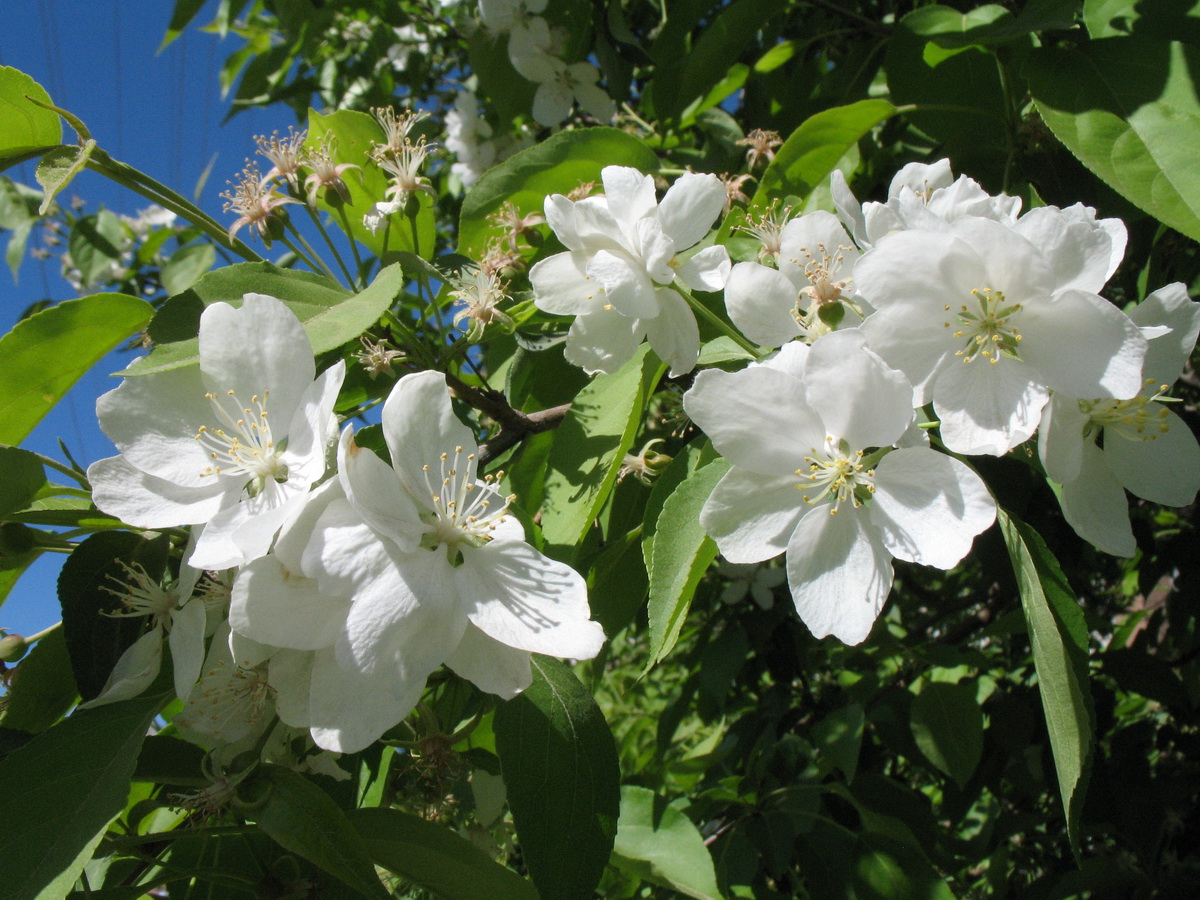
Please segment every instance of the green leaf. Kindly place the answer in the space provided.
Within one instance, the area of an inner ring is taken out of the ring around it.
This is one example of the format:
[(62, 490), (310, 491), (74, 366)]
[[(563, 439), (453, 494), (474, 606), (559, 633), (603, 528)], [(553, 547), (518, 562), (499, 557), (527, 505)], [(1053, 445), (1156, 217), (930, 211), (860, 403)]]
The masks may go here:
[(649, 619), (650, 627), (650, 659), (648, 668), (663, 659), (675, 645), (699, 580), (718, 553), (716, 545), (706, 534), (699, 521), (700, 511), (717, 483), (730, 467), (725, 459), (717, 459), (706, 465), (685, 480), (667, 499), (658, 518), (650, 561)]
[(0, 472), (4, 473), (0, 481), (0, 522), (12, 513), (28, 507), (46, 483), (45, 471), (39, 458), (32, 453), (13, 447), (0, 446)]
[(176, 0), (168, 26), (162, 42), (158, 49), (159, 53), (175, 40), (195, 17), (203, 6), (206, 0)]
[(984, 733), (983, 715), (976, 698), (976, 688), (973, 682), (966, 681), (958, 683), (925, 682), (911, 705), (910, 724), (914, 739), (921, 751), (931, 763), (954, 780), (961, 790), (972, 776), (982, 757)]
[(506, 202), (512, 202), (522, 215), (542, 212), (545, 198), (554, 193), (566, 194), (584, 182), (599, 183), (601, 170), (608, 165), (629, 166), (650, 173), (658, 167), (657, 157), (641, 140), (623, 131), (605, 126), (561, 132), (513, 156), (487, 172), (473, 185), (464, 198), (460, 215), (458, 252), (473, 259), (481, 259), (490, 241), (503, 235), (502, 228), (487, 221), (487, 216), (497, 211)]
[(811, 116), (790, 135), (764, 173), (751, 203), (750, 210), (764, 209), (775, 199), (786, 202), (789, 197), (803, 199), (832, 172), (840, 158), (869, 131), (896, 113), (896, 108), (886, 100), (870, 99), (822, 111)]
[(302, 775), (280, 766), (264, 764), (241, 787), (240, 794), (253, 796), (265, 790), (261, 806), (247, 812), (265, 833), (285, 849), (308, 860), (365, 896), (386, 899), (392, 897), (379, 881), (360, 835), (331, 797)]
[(110, 531), (94, 534), (78, 545), (64, 563), (58, 579), (58, 595), (62, 610), (63, 630), (70, 656), (75, 682), (83, 699), (90, 700), (100, 694), (118, 659), (145, 631), (147, 620), (143, 617), (117, 617), (107, 614), (121, 608), (120, 600), (112, 593), (131, 579), (121, 564), (139, 566), (153, 579), (161, 578), (166, 566), (168, 545), (165, 537), (153, 540), (125, 531)]
[(9, 900), (35, 897), (78, 860), (82, 852), (124, 807), (137, 756), (150, 724), (166, 699), (158, 695), (115, 703), (105, 707), (80, 711), (8, 755), (0, 765), (0, 861), (0, 897)]
[(214, 265), (216, 257), (215, 247), (209, 242), (191, 244), (176, 251), (161, 267), (160, 275), (163, 287), (169, 295), (177, 295), (192, 287)]
[[(372, 235), (363, 224), (363, 217), (374, 203), (385, 200), (385, 192), (390, 183), (387, 173), (370, 158), (371, 145), (383, 143), (384, 132), (372, 115), (352, 110), (341, 110), (326, 114), (309, 110), (307, 148), (317, 146), (329, 135), (334, 135), (334, 162), (357, 165), (359, 169), (346, 171), (342, 179), (350, 190), (351, 202), (343, 207), (350, 226), (351, 236), (369, 248), (372, 254), (381, 256), (386, 242), (387, 249), (408, 251), (431, 258), (435, 250), (435, 212), (433, 199), (425, 192), (417, 192), (420, 204), (416, 219), (416, 238), (414, 242), (412, 221), (401, 213), (391, 216), (387, 227)], [(318, 205), (343, 231), (345, 226), (335, 208), (328, 203), (323, 191), (318, 196)]]
[(107, 210), (102, 210), (97, 214), (79, 219), (74, 225), (68, 238), (68, 248), (72, 262), (78, 270), (81, 284), (85, 287), (110, 283), (113, 279), (115, 267), (119, 267), (122, 254), (122, 246), (126, 236), (123, 226), (113, 213)]
[(1083, 11), (1083, 20), (1091, 39), (1137, 34), (1138, 36), (1167, 41), (1180, 40), (1193, 44), (1200, 44), (1200, 4), (1194, 0), (1177, 0), (1173, 2), (1147, 3), (1142, 0), (1085, 0)]
[[(214, 284), (245, 283), (258, 280), (253, 276), (260, 273), (266, 276), (262, 281), (281, 289), (275, 294), (300, 318), (315, 354), (336, 348), (353, 339), (373, 325), (391, 305), (401, 290), (404, 278), (399, 265), (389, 266), (380, 272), (369, 286), (361, 292), (348, 297), (329, 288), (329, 282), (322, 279), (315, 283), (309, 278), (297, 300), (288, 293), (288, 278), (278, 279), (279, 270), (264, 264), (255, 263), (218, 270), (201, 279), (193, 289), (179, 297), (196, 296), (180, 303), (172, 313), (174, 320), (166, 327), (174, 331), (183, 327), (182, 322), (199, 307), (218, 301), (209, 285), (204, 284), (208, 277), (214, 277)], [(149, 354), (136, 360), (119, 374), (130, 376), (148, 375), (199, 364), (199, 340), (195, 337), (156, 346)], [(241, 305), (241, 291), (233, 297), (219, 299), (234, 306)], [(234, 280), (224, 275), (234, 269), (240, 270)]]
[(62, 126), (58, 115), (52, 111), (38, 106), (26, 98), (33, 98), (47, 104), (52, 102), (47, 92), (29, 76), (12, 67), (0, 66), (0, 169), (62, 142)]
[(560, 547), (564, 556), (573, 554), (614, 486), (621, 464), (636, 435), (645, 403), (666, 367), (643, 344), (629, 362), (612, 375), (599, 375), (579, 392), (556, 434), (550, 453), (545, 481), (542, 511), (542, 531), (547, 545)]
[(93, 295), (56, 304), (18, 322), (8, 334), (0, 338), (0, 358), (5, 359), (0, 374), (0, 443), (19, 444), (43, 417), (93, 364), (147, 324), (153, 312), (152, 307), (143, 300), (123, 294), (108, 293)]
[(379, 808), (364, 808), (350, 811), (347, 816), (374, 863), (432, 892), (444, 900), (537, 900), (537, 893), (532, 884), (493, 860), (479, 848), (450, 829), (395, 809)]
[(78, 690), (74, 680), (63, 631), (60, 627), (39, 640), (19, 665), (18, 677), (14, 681), (8, 696), (8, 703), (0, 722), (5, 727), (35, 733), (43, 732), (60, 720), (78, 699)]
[(590, 900), (611, 852), (616, 833), (620, 801), (618, 760), (613, 737), (596, 702), (565, 664), (536, 654), (532, 659), (534, 682), (524, 693), (498, 706), (494, 721), (496, 744), (509, 802), (525, 862), (542, 897), (557, 900)]
[(1087, 630), (1082, 613), (1060, 567), (1038, 533), (1006, 511), (998, 511), (998, 520), (1014, 569), (1029, 634), (1050, 741), (1072, 849), (1079, 855), (1081, 817), (1094, 746), (1094, 716), (1088, 678)]
[(1125, 198), (1169, 226), (1194, 239), (1200, 239), (1200, 174), (1192, 150), (1200, 141), (1200, 103), (1192, 74), (1200, 67), (1200, 47), (1129, 37), (1092, 41), (1077, 49), (1041, 48), (1032, 54), (1028, 63), (1029, 86), (1040, 114), (1052, 131), (1086, 167)]
[(617, 835), (613, 850), (613, 863), (619, 868), (641, 879), (673, 890), (697, 900), (717, 900), (720, 896), (712, 858), (700, 832), (686, 815), (647, 788), (625, 784), (621, 789), (620, 816)]
[(657, 118), (674, 119), (694, 101), (704, 96), (710, 89), (724, 78), (744, 48), (754, 39), (765, 23), (782, 11), (785, 5), (781, 0), (737, 0), (724, 6), (698, 37), (688, 53), (679, 54), (658, 66), (654, 77), (647, 87)]
[(812, 741), (821, 753), (822, 770), (827, 771), (837, 768), (844, 774), (847, 784), (854, 781), (861, 749), (865, 720), (864, 708), (855, 702), (829, 714), (813, 728)]
[(95, 140), (89, 138), (80, 146), (65, 145), (53, 149), (40, 160), (35, 172), (36, 181), (44, 188), (44, 195), (38, 210), (39, 215), (45, 215), (50, 209), (56, 196), (71, 182), (76, 175), (86, 167), (87, 162), (96, 146)]

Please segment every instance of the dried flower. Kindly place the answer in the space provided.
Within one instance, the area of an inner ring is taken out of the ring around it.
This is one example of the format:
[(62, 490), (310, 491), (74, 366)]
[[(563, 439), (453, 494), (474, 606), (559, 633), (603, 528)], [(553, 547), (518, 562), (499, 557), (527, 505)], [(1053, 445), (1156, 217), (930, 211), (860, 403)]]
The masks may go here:
[(327, 133), (318, 145), (310, 148), (302, 154), (301, 164), (312, 171), (305, 180), (307, 191), (307, 201), (310, 206), (315, 206), (317, 196), (321, 188), (329, 188), (335, 190), (343, 203), (350, 203), (349, 191), (343, 180), (345, 170), (361, 168), (355, 164), (347, 163), (336, 164), (333, 159), (335, 140), (333, 133)]
[(480, 340), (487, 325), (494, 322), (506, 326), (512, 326), (512, 320), (498, 309), (499, 303), (508, 298), (507, 285), (499, 280), (494, 272), (488, 272), (481, 268), (474, 268), (469, 276), (459, 275), (454, 282), (456, 289), (449, 294), (461, 301), (461, 307), (453, 319), (453, 325), (465, 328), (467, 339), (473, 342)]
[(505, 233), (504, 238), (515, 252), (518, 248), (519, 238), (526, 232), (538, 225), (546, 223), (545, 216), (536, 211), (522, 215), (513, 202), (509, 201), (504, 203), (500, 209), (487, 217), (490, 222), (504, 229)]
[(745, 146), (749, 148), (746, 155), (748, 168), (753, 169), (761, 165), (768, 164), (774, 160), (776, 149), (781, 146), (783, 142), (780, 134), (774, 131), (759, 129), (753, 129), (747, 136), (736, 143), (740, 146)]
[(296, 132), (293, 127), (289, 126), (287, 138), (280, 138), (278, 132), (273, 132), (269, 138), (258, 134), (254, 139), (258, 146), (257, 153), (272, 162), (272, 167), (264, 177), (264, 181), (279, 177), (287, 180), (294, 190), (299, 190), (298, 171), (302, 164), (303, 146), (307, 136), (307, 130)]
[(743, 191), (743, 187), (748, 180), (754, 180), (754, 175), (746, 173), (737, 175), (731, 174), (726, 174), (718, 176), (726, 188), (727, 196), (726, 202), (722, 213), (727, 215), (733, 203), (738, 202), (749, 205), (751, 198)]
[(375, 342), (364, 336), (360, 338), (364, 349), (356, 353), (355, 357), (373, 380), (380, 374), (394, 375), (392, 366), (394, 360), (403, 358), (405, 354), (401, 350), (389, 348), (385, 341)]
[(300, 202), (267, 187), (255, 163), (248, 161), (232, 191), (227, 190), (220, 195), (225, 200), (224, 211), (238, 213), (239, 217), (230, 228), (228, 234), (231, 241), (243, 226), (249, 225), (257, 231), (264, 241), (269, 243), (268, 225), (275, 208), (287, 204)]
[(747, 216), (746, 220), (747, 224), (736, 226), (734, 230), (746, 233), (757, 239), (762, 245), (758, 252), (759, 261), (763, 263), (778, 263), (781, 252), (781, 237), (784, 227), (792, 219), (793, 207), (787, 206), (781, 208), (773, 203), (766, 211), (758, 217)]

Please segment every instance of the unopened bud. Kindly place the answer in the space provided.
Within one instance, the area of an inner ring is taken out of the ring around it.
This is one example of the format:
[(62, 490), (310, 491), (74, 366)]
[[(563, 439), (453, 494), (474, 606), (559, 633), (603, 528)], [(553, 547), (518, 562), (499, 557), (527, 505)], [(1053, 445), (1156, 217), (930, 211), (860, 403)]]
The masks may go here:
[(8, 634), (0, 639), (0, 661), (7, 662), (14, 662), (20, 659), (26, 653), (28, 646), (26, 639), (22, 636), (17, 634)]

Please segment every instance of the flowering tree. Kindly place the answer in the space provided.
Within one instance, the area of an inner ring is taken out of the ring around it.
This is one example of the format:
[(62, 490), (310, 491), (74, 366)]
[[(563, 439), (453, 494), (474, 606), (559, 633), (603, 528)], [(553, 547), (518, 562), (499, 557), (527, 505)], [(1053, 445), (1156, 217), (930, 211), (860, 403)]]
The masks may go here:
[[(1200, 644), (1194, 504), (1200, 481), (1195, 369), (1200, 188), (1184, 149), (1200, 138), (1194, 16), (1142, 3), (904, 4), (694, 0), (220, 3), (212, 26), (245, 41), (221, 72), (239, 107), (287, 103), (301, 120), (258, 142), (257, 156), (229, 186), (223, 221), (109, 155), (26, 74), (0, 68), (0, 162), (37, 161), (37, 187), (0, 180), (11, 261), (38, 227), (81, 297), (32, 312), (0, 340), (0, 599), (42, 552), (69, 553), (57, 588), (62, 622), (38, 635), (0, 637), (0, 879), (5, 897), (435, 897), (449, 898), (1186, 896), (1200, 877), (1196, 821)], [(95, 411), (114, 454), (85, 466), (18, 446), (83, 371), (133, 336), (140, 346)], [(55, 198), (86, 167), (154, 203), (136, 219), (61, 207)], [(167, 38), (190, 26), (204, 4), (178, 0)]]

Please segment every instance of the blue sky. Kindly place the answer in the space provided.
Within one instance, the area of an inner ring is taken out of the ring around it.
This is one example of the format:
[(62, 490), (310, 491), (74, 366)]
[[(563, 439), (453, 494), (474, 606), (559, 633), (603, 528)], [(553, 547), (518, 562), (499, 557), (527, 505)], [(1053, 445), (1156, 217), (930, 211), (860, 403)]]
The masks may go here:
[[(254, 150), (253, 135), (284, 129), (294, 121), (288, 109), (248, 110), (221, 124), (230, 107), (221, 97), (217, 73), (225, 57), (241, 44), (233, 36), (222, 42), (212, 35), (189, 31), (157, 55), (173, 4), (164, 0), (96, 0), (70, 4), (47, 0), (18, 0), (3, 4), (3, 26), (0, 30), (0, 64), (23, 70), (45, 87), (56, 104), (79, 116), (105, 151), (190, 197), (214, 153), (217, 157), (198, 205), (224, 222), (219, 194)], [(114, 355), (101, 362), (40, 425), (23, 446), (62, 460), (56, 441), (60, 436), (83, 465), (115, 452), (95, 424), (94, 399), (117, 384), (110, 374), (128, 363), (128, 355)], [(54, 584), (63, 557), (48, 553), (26, 573), (0, 609), (0, 627), (28, 635), (60, 619)], [(39, 262), (27, 256), (15, 285), (6, 267), (0, 268), (0, 333), (7, 332), (29, 304), (46, 297), (59, 301), (76, 295), (58, 274), (56, 261)], [(67, 190), (87, 201), (89, 212), (103, 206), (121, 214), (135, 214), (147, 201), (92, 173), (84, 172)], [(34, 185), (32, 162), (2, 173), (16, 180)], [(211, 2), (196, 21), (206, 22), (216, 4)], [(29, 246), (38, 244), (36, 230)]]

